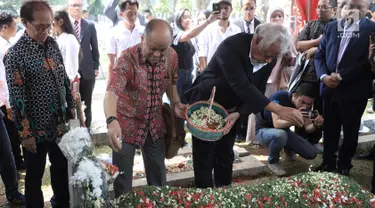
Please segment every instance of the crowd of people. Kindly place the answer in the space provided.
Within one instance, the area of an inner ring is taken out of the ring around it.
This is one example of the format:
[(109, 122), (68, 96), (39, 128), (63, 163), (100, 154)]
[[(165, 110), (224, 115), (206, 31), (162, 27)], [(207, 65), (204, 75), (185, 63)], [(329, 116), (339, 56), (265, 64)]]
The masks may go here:
[[(231, 0), (218, 0), (220, 7), (217, 11), (201, 11), (194, 22), (191, 12), (187, 9), (176, 12), (173, 27), (169, 22), (154, 18), (149, 9), (140, 16), (138, 0), (112, 0), (103, 12), (114, 23), (106, 43), (109, 77), (104, 103), (109, 143), (113, 150), (113, 164), (119, 167), (120, 174), (115, 181), (114, 188), (116, 198), (132, 189), (134, 155), (139, 148), (142, 153), (148, 185), (162, 186), (166, 184), (165, 143), (166, 126), (162, 114), (163, 96), (167, 94), (175, 115), (180, 118), (178, 125), (184, 125), (185, 112), (191, 103), (209, 99), (213, 88), (217, 91), (215, 100), (229, 112), (223, 138), (215, 142), (207, 142), (193, 136), (192, 142), (195, 185), (199, 188), (231, 186), (234, 157), (233, 147), (236, 140), (252, 137), (269, 150), (268, 167), (277, 177), (288, 174), (281, 164), (280, 156), (284, 154), (287, 161), (294, 161), (297, 154), (306, 159), (314, 159), (318, 153), (323, 153), (323, 162), (316, 170), (349, 175), (353, 158), (356, 152), (361, 118), (368, 100), (373, 94), (375, 42), (370, 40), (375, 34), (375, 22), (366, 15), (370, 9), (374, 15), (375, 8), (366, 0), (319, 0), (317, 8), (318, 19), (308, 22), (297, 36), (285, 24), (285, 10), (279, 7), (270, 7), (264, 24), (255, 17), (257, 0), (241, 0), (242, 17), (234, 21), (229, 20), (233, 9)], [(65, 9), (53, 11), (46, 1), (30, 0), (23, 3), (20, 10), (20, 18), (23, 26), (17, 34), (17, 17), (4, 11), (0, 15), (0, 102), (1, 109), (0, 132), (3, 149), (1, 171), (7, 198), (10, 203), (35, 207), (44, 207), (44, 200), (41, 188), (47, 153), (51, 166), (51, 181), (54, 194), (51, 200), (52, 207), (69, 207), (69, 197), (67, 161), (54, 141), (68, 131), (67, 120), (76, 118), (77, 99), (74, 95), (78, 91), (85, 106), (85, 121), (81, 124), (90, 129), (92, 120), (91, 105), (95, 79), (99, 72), (99, 50), (95, 24), (85, 18), (82, 0), (69, 0)], [(25, 197), (18, 191), (17, 170), (26, 169), (25, 186)], [(341, 128), (345, 134), (340, 150), (339, 143)], [(318, 143), (323, 136), (324, 148)], [(299, 75), (291, 80), (291, 73)], [(74, 88), (75, 83), (79, 84), (79, 89)]]

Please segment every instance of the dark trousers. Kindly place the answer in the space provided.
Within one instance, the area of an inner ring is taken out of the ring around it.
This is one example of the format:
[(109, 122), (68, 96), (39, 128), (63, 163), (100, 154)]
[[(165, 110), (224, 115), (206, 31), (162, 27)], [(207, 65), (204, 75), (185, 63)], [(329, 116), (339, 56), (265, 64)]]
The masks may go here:
[(18, 196), (18, 189), (17, 172), (15, 164), (13, 155), (12, 154), (11, 147), (9, 139), (6, 128), (2, 119), (0, 119), (0, 172), (5, 188), (6, 196), (9, 197), (13, 197)]
[(43, 141), (37, 144), (37, 153), (35, 154), (30, 152), (26, 150), (24, 154), (25, 158), (26, 167), (25, 188), (25, 192), (26, 208), (44, 208), (44, 201), (42, 189), (42, 180), (45, 168), (46, 162), (46, 157), (48, 152), (50, 164), (51, 162), (50, 170), (51, 182), (54, 195), (51, 200), (52, 207), (57, 208), (64, 208), (69, 207), (69, 199), (68, 176), (67, 160), (59, 148), (55, 141)]
[(84, 79), (82, 76), (80, 79), (80, 84), (79, 88), (81, 97), (81, 100), (84, 101), (86, 107), (85, 111), (84, 109), (86, 119), (85, 124), (87, 128), (91, 128), (92, 114), (91, 106), (92, 102), (92, 97), (95, 84), (95, 78), (93, 79)]
[[(188, 104), (187, 103), (187, 102), (184, 98), (183, 94), (191, 87), (192, 83), (193, 76), (192, 74), (192, 70), (183, 69), (179, 69), (178, 72), (178, 79), (176, 84), (179, 97), (182, 103)], [(185, 120), (183, 119), (179, 119), (179, 123), (183, 128)]]
[(214, 170), (214, 179), (216, 187), (230, 186), (232, 181), (232, 174), (234, 158), (233, 148), (235, 141), (236, 129), (232, 127), (232, 131), (219, 140), (215, 142), (209, 142), (200, 140), (193, 136), (193, 160), (194, 172), (195, 184), (197, 188), (204, 188), (213, 187), (212, 170)]
[(21, 146), (20, 148), (21, 143), (21, 139), (17, 128), (14, 122), (13, 121), (8, 119), (8, 114), (5, 106), (3, 106), (2, 105), (1, 110), (4, 114), (4, 116), (3, 120), (7, 131), (9, 136), (13, 154), (16, 165), (17, 166), (23, 163), (23, 158), (21, 154)]
[[(340, 170), (349, 169), (352, 167), (351, 162), (355, 154), (357, 149), (360, 124), (362, 115), (366, 107), (367, 99), (359, 100), (345, 101), (333, 96), (332, 97), (324, 99), (324, 117), (325, 121), (324, 132), (324, 143), (323, 164), (328, 166), (330, 168), (336, 168), (336, 162), (337, 160), (337, 165)], [(343, 127), (344, 139), (339, 154), (338, 162), (335, 153), (338, 149), (341, 130), (341, 126)]]

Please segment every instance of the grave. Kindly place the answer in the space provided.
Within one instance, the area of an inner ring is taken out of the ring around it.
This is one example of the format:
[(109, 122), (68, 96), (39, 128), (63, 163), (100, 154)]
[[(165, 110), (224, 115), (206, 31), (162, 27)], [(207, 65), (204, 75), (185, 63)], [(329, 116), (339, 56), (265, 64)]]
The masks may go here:
[[(174, 186), (189, 187), (194, 184), (194, 175), (192, 163), (192, 148), (182, 148), (179, 152), (177, 156), (169, 160), (165, 160), (167, 171), (167, 185)], [(233, 167), (233, 177), (246, 176), (255, 176), (265, 171), (265, 165), (261, 162), (249, 154), (249, 153), (246, 149), (235, 146), (234, 149), (236, 157), (236, 160)], [(143, 186), (147, 185), (147, 183), (144, 172), (144, 167), (143, 160), (141, 155), (136, 155), (134, 160), (133, 175), (133, 187)], [(111, 160), (109, 155), (101, 154), (100, 157), (107, 160)]]

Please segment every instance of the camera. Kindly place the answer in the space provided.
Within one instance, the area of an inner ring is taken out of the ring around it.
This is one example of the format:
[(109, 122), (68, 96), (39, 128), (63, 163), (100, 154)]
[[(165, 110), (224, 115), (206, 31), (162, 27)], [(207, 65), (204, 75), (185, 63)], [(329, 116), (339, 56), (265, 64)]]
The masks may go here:
[(304, 118), (312, 119), (312, 120), (316, 119), (319, 115), (319, 112), (315, 110), (316, 111), (306, 110), (302, 110), (302, 114)]
[(219, 14), (220, 10), (220, 4), (218, 3), (214, 3), (212, 4), (213, 10), (213, 12), (218, 12)]

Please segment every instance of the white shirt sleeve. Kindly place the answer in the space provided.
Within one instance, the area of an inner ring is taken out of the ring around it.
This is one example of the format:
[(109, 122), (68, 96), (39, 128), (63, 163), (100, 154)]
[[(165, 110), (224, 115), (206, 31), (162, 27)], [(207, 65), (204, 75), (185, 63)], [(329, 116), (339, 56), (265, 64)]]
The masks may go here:
[(115, 39), (114, 35), (115, 33), (112, 29), (112, 33), (109, 37), (107, 43), (107, 54), (112, 54), (117, 55), (117, 48)]
[(0, 87), (0, 97), (4, 97), (5, 100), (0, 100), (0, 106), (4, 104), (6, 105), (6, 108), (10, 108), (9, 99), (9, 92), (7, 83), (6, 76), (5, 68), (3, 63), (4, 53), (6, 52), (0, 51)]
[(66, 54), (65, 67), (68, 77), (72, 80), (78, 75), (79, 65), (79, 59), (80, 45), (78, 41), (75, 36), (69, 34), (67, 37), (66, 44), (65, 50), (66, 48)]
[(207, 57), (208, 55), (208, 37), (207, 33), (208, 29), (207, 27), (204, 32), (199, 35), (198, 40), (197, 46), (198, 50), (198, 57)]

